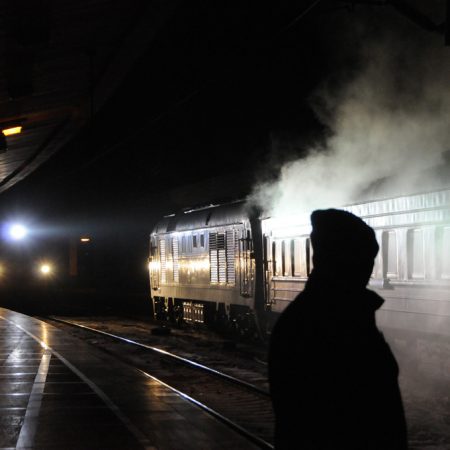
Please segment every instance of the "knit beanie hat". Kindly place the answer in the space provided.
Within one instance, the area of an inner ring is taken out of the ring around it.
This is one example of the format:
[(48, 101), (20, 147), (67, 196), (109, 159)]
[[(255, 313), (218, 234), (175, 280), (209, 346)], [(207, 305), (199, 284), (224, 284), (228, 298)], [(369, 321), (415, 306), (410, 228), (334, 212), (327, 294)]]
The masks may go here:
[(325, 210), (316, 210), (311, 215), (311, 221), (312, 227), (311, 240), (314, 252), (315, 259), (318, 260), (323, 257), (337, 257), (342, 260), (343, 259), (373, 260), (378, 252), (379, 246), (376, 240), (374, 231), (361, 219), (355, 215), (346, 211), (335, 209), (329, 209)]

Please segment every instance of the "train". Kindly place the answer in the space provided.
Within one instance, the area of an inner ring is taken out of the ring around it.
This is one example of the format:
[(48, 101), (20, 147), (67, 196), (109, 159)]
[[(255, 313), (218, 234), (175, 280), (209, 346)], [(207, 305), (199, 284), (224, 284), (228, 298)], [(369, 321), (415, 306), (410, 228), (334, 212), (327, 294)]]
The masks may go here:
[[(279, 315), (303, 289), (313, 266), (310, 236), (311, 229), (309, 212), (280, 217), (267, 217), (243, 200), (187, 210), (161, 218), (150, 234), (149, 270), (151, 297), (155, 318), (179, 323), (217, 324), (230, 328), (240, 334), (267, 336)], [(352, 204), (340, 207), (358, 216), (374, 229), (380, 247), (368, 287), (381, 294), (385, 302), (377, 314), (377, 324), (386, 329), (432, 334), (450, 339), (450, 188), (437, 191), (419, 193)]]

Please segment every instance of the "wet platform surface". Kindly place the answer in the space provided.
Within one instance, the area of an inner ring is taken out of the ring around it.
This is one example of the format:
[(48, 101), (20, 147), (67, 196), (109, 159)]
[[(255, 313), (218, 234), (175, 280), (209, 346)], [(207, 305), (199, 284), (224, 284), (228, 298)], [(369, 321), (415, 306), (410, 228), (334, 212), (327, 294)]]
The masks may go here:
[(208, 450), (221, 449), (255, 449), (254, 445), (199, 408), (155, 380), (87, 344), (44, 322), (0, 307), (0, 450), (21, 449), (83, 449), (123, 450), (146, 449)]

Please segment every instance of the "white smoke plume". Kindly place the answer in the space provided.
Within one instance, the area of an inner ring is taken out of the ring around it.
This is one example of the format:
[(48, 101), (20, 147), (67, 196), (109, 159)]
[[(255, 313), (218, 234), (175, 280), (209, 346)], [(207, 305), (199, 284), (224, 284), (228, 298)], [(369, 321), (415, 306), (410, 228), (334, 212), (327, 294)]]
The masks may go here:
[(332, 132), (325, 143), (308, 149), (306, 157), (282, 165), (277, 182), (260, 183), (254, 190), (251, 197), (266, 213), (277, 216), (324, 207), (337, 207), (358, 201), (430, 190), (439, 187), (432, 168), (441, 166), (450, 147), (450, 49), (444, 47), (442, 39), (425, 37), (406, 47), (403, 40), (392, 34), (387, 41), (365, 47), (361, 71), (336, 93), (331, 94), (329, 89), (325, 87), (315, 94), (313, 102), (316, 113)]

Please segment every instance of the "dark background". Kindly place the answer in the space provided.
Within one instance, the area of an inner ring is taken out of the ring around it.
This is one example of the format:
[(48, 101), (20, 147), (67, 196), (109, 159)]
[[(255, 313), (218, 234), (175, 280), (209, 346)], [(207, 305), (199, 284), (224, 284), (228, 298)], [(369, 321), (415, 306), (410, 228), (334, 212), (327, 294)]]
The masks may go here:
[[(24, 217), (35, 229), (19, 256), (30, 261), (40, 255), (48, 255), (60, 265), (58, 286), (67, 286), (144, 293), (148, 291), (146, 268), (149, 232), (160, 216), (182, 208), (246, 197), (257, 181), (275, 178), (283, 162), (300, 157), (313, 142), (324, 138), (329, 131), (320, 121), (311, 106), (311, 96), (324, 85), (337, 89), (357, 71), (361, 62), (360, 50), (365, 41), (381, 38), (385, 31), (396, 27), (407, 38), (416, 34), (437, 32), (427, 30), (417, 17), (383, 2), (297, 1), (272, 2), (268, 7), (264, 2), (197, 1), (178, 3), (172, 15), (155, 37), (112, 97), (89, 121), (73, 140), (31, 175), (1, 195), (0, 211), (3, 217)], [(67, 278), (69, 242), (85, 234), (93, 240), (87, 245), (78, 244), (79, 273), (76, 281)], [(434, 9), (422, 13), (439, 15), (445, 2), (431, 2)], [(20, 251), (3, 242), (3, 255), (10, 253), (16, 257)]]

